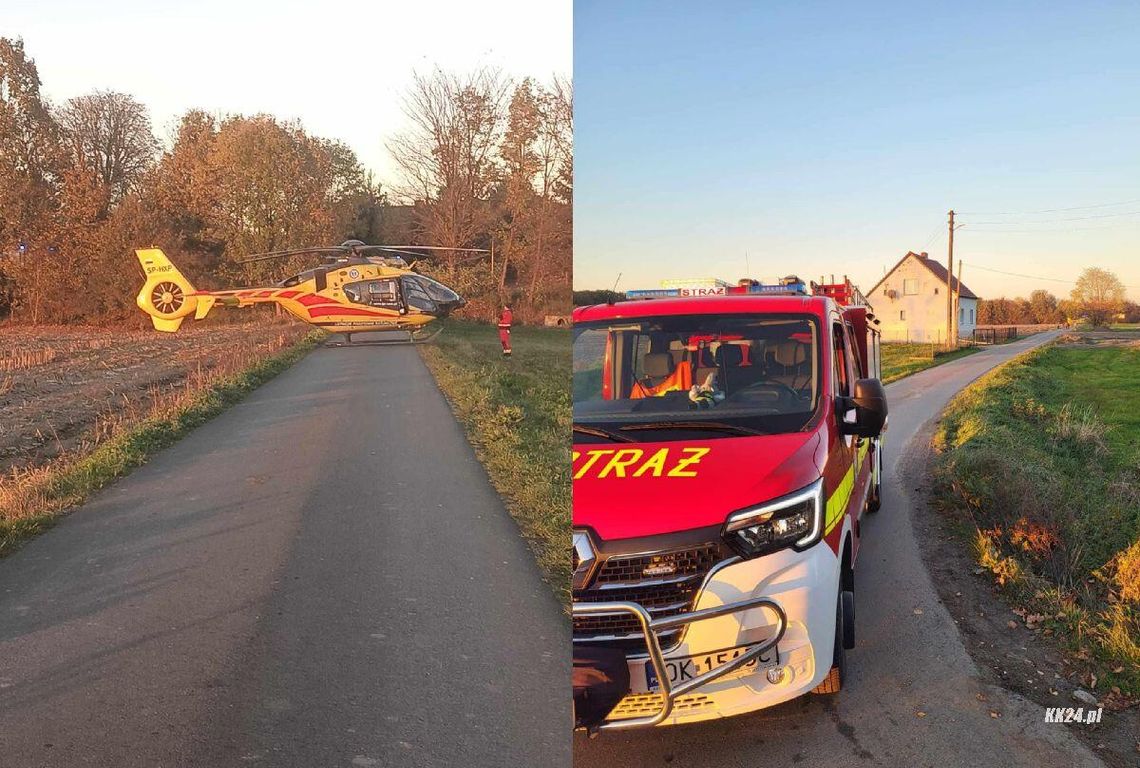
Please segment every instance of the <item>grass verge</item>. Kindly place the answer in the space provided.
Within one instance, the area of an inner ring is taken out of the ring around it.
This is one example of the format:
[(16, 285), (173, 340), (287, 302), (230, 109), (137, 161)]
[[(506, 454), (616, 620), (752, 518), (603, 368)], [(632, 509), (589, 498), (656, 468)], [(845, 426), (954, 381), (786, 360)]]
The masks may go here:
[(59, 516), (114, 480), (140, 465), (156, 452), (174, 443), (191, 430), (212, 418), (291, 365), (313, 348), (325, 334), (313, 331), (297, 342), (275, 353), (254, 359), (244, 368), (201, 381), (178, 396), (167, 400), (150, 415), (132, 423), (125, 422), (88, 452), (64, 457), (45, 466), (14, 475), (0, 483), (0, 557), (12, 552), (24, 541), (50, 527)]
[(421, 347), (423, 357), (465, 428), (468, 438), (531, 548), (546, 579), (564, 604), (569, 605), (569, 552), (571, 508), (570, 450), (571, 403), (569, 390), (571, 359), (568, 329), (517, 327), (512, 332), (513, 359), (503, 360), (496, 329), (491, 326), (448, 319), (442, 334), (432, 344)]
[(951, 352), (944, 351), (931, 344), (913, 343), (883, 343), (881, 347), (882, 361), (882, 381), (888, 383), (903, 378), (919, 371), (957, 359), (978, 351), (978, 347), (963, 347)]
[(1125, 706), (1140, 699), (1140, 349), (1123, 347), (1048, 347), (1029, 353), (979, 379), (955, 398), (945, 413), (935, 438), (935, 479), (944, 512), (971, 547), (980, 566), (988, 570), (1028, 628), (1057, 639), (1081, 675), (1081, 682), (1115, 705)]

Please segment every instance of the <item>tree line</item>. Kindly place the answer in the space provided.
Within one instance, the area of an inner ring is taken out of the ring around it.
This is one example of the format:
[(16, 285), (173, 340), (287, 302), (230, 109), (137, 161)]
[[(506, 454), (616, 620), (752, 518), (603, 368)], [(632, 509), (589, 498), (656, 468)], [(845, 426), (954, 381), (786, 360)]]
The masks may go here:
[(38, 70), (19, 39), (0, 38), (0, 317), (31, 324), (137, 319), (133, 303), (140, 281), (134, 248), (159, 245), (202, 287), (273, 282), (312, 263), (301, 256), (291, 263), (238, 264), (248, 254), (290, 248), (336, 244), (346, 239), (494, 249), (493, 256), (427, 258), (419, 267), (458, 288), (470, 301), (469, 310), (489, 317), (498, 303), (510, 300), (523, 318), (567, 311), (570, 301), (572, 170), (572, 94), (568, 82), (513, 81), (488, 68), (464, 76), (440, 71), (416, 76), (404, 102), (409, 128), (387, 144), (403, 178), (385, 190), (343, 141), (310, 135), (301, 123), (263, 114), (218, 116), (193, 108), (181, 116), (166, 147), (155, 135), (147, 108), (130, 94), (99, 90), (53, 106), (42, 94)]
[(1083, 271), (1067, 299), (1061, 299), (1044, 289), (1033, 290), (1028, 298), (1012, 298), (979, 299), (977, 309), (977, 325), (1019, 325), (1087, 323), (1100, 327), (1117, 322), (1140, 323), (1140, 305), (1127, 299), (1125, 287), (1117, 276), (1108, 270), (1091, 267)]

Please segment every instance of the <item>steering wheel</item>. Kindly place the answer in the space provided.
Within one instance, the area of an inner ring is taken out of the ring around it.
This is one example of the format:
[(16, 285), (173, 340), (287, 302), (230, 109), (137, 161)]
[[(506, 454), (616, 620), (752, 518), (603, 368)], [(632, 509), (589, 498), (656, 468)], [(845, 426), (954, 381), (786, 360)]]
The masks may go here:
[(799, 392), (791, 386), (779, 381), (771, 380), (764, 380), (750, 384), (742, 389), (738, 390), (737, 394), (745, 393), (764, 388), (769, 388), (775, 390), (793, 398), (798, 401), (801, 396)]

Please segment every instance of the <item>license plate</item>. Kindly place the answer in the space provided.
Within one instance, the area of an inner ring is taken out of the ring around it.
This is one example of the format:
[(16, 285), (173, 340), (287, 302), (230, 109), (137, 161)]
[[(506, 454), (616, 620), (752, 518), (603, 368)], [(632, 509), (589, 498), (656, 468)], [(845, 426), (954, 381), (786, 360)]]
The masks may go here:
[[(712, 653), (665, 659), (665, 669), (672, 687), (723, 665), (763, 643), (757, 643), (751, 645), (728, 649)], [(761, 667), (777, 666), (779, 656), (777, 647), (774, 646), (726, 676), (718, 679), (723, 679), (751, 674)], [(656, 692), (661, 688), (652, 660), (647, 660), (644, 665), (648, 692)]]

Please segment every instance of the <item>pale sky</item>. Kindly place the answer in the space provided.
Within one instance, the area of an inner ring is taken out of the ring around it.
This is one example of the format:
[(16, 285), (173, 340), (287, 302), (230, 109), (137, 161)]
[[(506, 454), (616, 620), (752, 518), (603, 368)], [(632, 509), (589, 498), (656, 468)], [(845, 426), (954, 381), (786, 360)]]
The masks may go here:
[(197, 0), (193, 2), (144, 2), (140, 0), (1, 0), (0, 36), (23, 37), (27, 54), (35, 60), (43, 84), (42, 91), (55, 104), (99, 88), (130, 93), (149, 107), (156, 134), (167, 141), (178, 117), (191, 107), (215, 113), (268, 113), (284, 119), (299, 118), (311, 134), (344, 140), (388, 188), (396, 173), (383, 141), (407, 125), (401, 107), (414, 72), (430, 72), (435, 66), (461, 74), (483, 66), (498, 67), (514, 79), (529, 75), (543, 82), (572, 73), (572, 0), (515, 0), (376, 2), (341, 0)]
[(621, 273), (619, 290), (656, 286), (661, 279), (709, 275), (735, 281), (746, 274), (769, 281), (792, 272), (806, 279), (845, 273), (867, 290), (909, 250), (924, 251), (946, 263), (946, 211), (961, 211), (954, 256), (965, 263), (963, 282), (983, 298), (1025, 296), (1038, 287), (1066, 297), (1083, 266), (1099, 266), (1116, 272), (1137, 300), (1140, 292), (1140, 4), (1128, 2), (1006, 4), (975, 0), (946, 4), (898, 0), (872, 3), (796, 2), (655, 3), (648, 0), (579, 0), (575, 4), (575, 288), (610, 288)]

